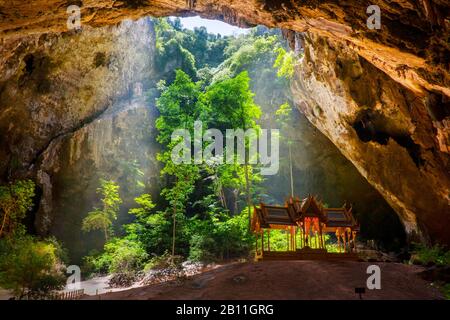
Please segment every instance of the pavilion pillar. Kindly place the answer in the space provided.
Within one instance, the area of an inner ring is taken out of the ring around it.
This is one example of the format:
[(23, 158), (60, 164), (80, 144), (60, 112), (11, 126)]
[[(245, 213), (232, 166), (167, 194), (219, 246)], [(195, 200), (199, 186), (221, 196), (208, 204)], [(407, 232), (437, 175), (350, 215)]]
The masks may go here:
[(298, 229), (297, 227), (293, 227), (295, 228), (294, 230), (295, 232), (294, 236), (295, 234), (294, 238), (295, 236), (294, 243), (294, 249), (296, 252), (297, 248), (297, 237)]
[(263, 256), (264, 250), (264, 229), (262, 229), (261, 236), (261, 252)]
[(338, 228), (336, 231), (336, 235), (338, 242), (338, 247), (339, 253), (341, 253), (341, 249), (340, 236), (340, 232)]
[(319, 234), (317, 230), (315, 233), (316, 249), (319, 249), (320, 247)]
[(320, 241), (320, 245), (321, 249), (324, 249), (323, 235), (322, 230), (322, 225), (319, 221), (319, 231)]
[(299, 228), (295, 227), (295, 241), (294, 239), (295, 245), (295, 252), (297, 249), (297, 239), (298, 229)]
[(303, 247), (306, 247), (308, 245), (307, 240), (306, 230), (305, 226), (305, 222), (304, 220), (302, 228), (303, 230)]
[(347, 236), (347, 233), (344, 229), (344, 233), (342, 238), (344, 239), (342, 239), (344, 242), (344, 253), (347, 252), (347, 240), (346, 242), (347, 238), (346, 240)]
[(285, 230), (287, 231), (286, 234), (287, 238), (286, 236), (287, 244), (287, 251), (290, 251), (291, 243), (290, 244), (289, 230)]

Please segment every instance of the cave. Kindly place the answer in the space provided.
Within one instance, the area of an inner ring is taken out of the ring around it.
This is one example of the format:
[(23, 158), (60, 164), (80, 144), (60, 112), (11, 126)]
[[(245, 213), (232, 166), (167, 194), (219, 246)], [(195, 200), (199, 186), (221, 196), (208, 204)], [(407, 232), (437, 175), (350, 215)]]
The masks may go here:
[[(69, 263), (80, 265), (104, 250), (110, 238), (124, 238), (136, 219), (130, 215), (141, 194), (151, 195), (154, 216), (169, 209), (174, 200), (168, 196), (168, 187), (181, 181), (176, 171), (161, 176), (165, 163), (161, 156), (169, 142), (161, 140), (162, 93), (176, 83), (180, 69), (192, 82), (178, 103), (189, 106), (198, 104), (211, 113), (209, 121), (223, 131), (231, 118), (220, 116), (221, 108), (214, 109), (213, 102), (233, 101), (232, 97), (219, 97), (220, 86), (209, 92), (209, 87), (235, 77), (245, 69), (249, 77), (248, 87), (262, 115), (254, 122), (263, 129), (281, 130), (280, 165), (277, 174), (261, 178), (249, 186), (248, 172), (233, 172), (235, 179), (225, 180), (216, 193), (215, 208), (210, 202), (210, 190), (220, 175), (214, 166), (197, 168), (201, 175), (208, 170), (216, 172), (194, 182), (183, 205), (184, 215), (179, 218), (176, 204), (173, 215), (173, 233), (168, 229), (168, 238), (196, 219), (206, 221), (222, 210), (233, 220), (253, 204), (282, 205), (289, 196), (304, 199), (314, 195), (326, 208), (339, 208), (351, 203), (352, 213), (360, 226), (359, 239), (361, 247), (395, 257), (397, 263), (410, 258), (414, 246), (446, 248), (450, 245), (450, 232), (445, 228), (450, 222), (450, 86), (449, 6), (443, 1), (377, 1), (381, 14), (381, 29), (369, 28), (367, 4), (355, 1), (267, 1), (263, 0), (225, 1), (74, 1), (42, 0), (34, 7), (18, 1), (0, 4), (0, 186), (10, 186), (19, 181), (32, 180), (36, 187), (28, 212), (22, 221), (27, 233), (39, 239), (56, 238), (66, 250)], [(107, 180), (120, 186), (121, 204), (114, 217), (109, 237), (106, 231), (85, 232), (83, 225), (87, 214), (96, 211), (102, 204), (99, 198)], [(187, 231), (177, 240), (163, 239), (156, 247), (178, 250), (180, 256), (191, 257), (216, 240), (199, 238)], [(222, 36), (197, 28), (189, 33), (181, 24), (186, 19), (223, 22), (238, 33)], [(218, 255), (222, 259), (236, 258), (243, 252), (228, 247)], [(292, 108), (287, 118), (278, 121), (278, 109), (286, 103)], [(250, 34), (261, 39), (252, 46), (243, 39)], [(165, 252), (145, 247), (149, 255), (164, 256)], [(336, 244), (340, 237), (333, 235), (327, 241)], [(274, 236), (273, 247), (283, 241)], [(243, 190), (235, 186), (239, 179)]]
[(373, 141), (381, 145), (387, 145), (390, 138), (399, 145), (405, 148), (408, 152), (411, 158), (418, 167), (422, 165), (424, 160), (420, 157), (421, 150), (420, 146), (413, 141), (411, 137), (407, 134), (388, 132), (386, 124), (390, 121), (381, 115), (364, 109), (358, 116), (355, 122), (352, 126), (355, 130), (360, 140), (364, 142)]

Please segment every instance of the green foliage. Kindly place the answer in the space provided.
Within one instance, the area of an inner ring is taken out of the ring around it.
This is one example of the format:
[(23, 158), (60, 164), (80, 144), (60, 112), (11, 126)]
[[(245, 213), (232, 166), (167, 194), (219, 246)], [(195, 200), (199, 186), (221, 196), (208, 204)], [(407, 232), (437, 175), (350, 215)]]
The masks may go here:
[(257, 37), (241, 36), (233, 40), (227, 49), (226, 54), (228, 58), (221, 64), (213, 78), (213, 83), (224, 79), (231, 78), (235, 76), (243, 71), (247, 71), (257, 66), (258, 73), (253, 76), (259, 77), (261, 76), (260, 72), (266, 63), (273, 60), (273, 48), (278, 38), (274, 36), (264, 37), (265, 36)]
[(288, 52), (284, 49), (285, 48), (280, 47), (275, 50), (278, 54), (276, 61), (275, 59), (274, 68), (278, 69), (277, 75), (280, 77), (284, 77), (290, 80), (293, 76), (295, 71), (295, 55), (292, 51)]
[(450, 284), (446, 284), (441, 288), (443, 289), (441, 289), (443, 293), (446, 300), (450, 300)]
[(35, 185), (33, 181), (29, 180), (19, 180), (14, 183), (4, 186), (0, 186), (0, 238), (6, 235), (12, 235), (15, 233), (24, 233), (24, 228), (21, 222), (25, 217), (27, 212), (32, 208)]
[[(179, 141), (172, 141), (172, 133), (178, 129), (187, 129), (193, 136), (194, 122), (201, 119), (204, 129), (217, 128), (225, 134), (226, 129), (245, 129), (254, 128), (258, 133), (261, 109), (255, 101), (251, 85), (259, 81), (266, 86), (284, 87), (288, 80), (276, 77), (276, 70), (272, 67), (277, 55), (273, 48), (281, 45), (281, 35), (259, 28), (250, 35), (237, 37), (224, 37), (208, 34), (204, 28), (198, 28), (193, 31), (183, 30), (179, 20), (159, 19), (155, 23), (157, 57), (155, 63), (162, 78), (148, 96), (156, 100), (159, 116), (155, 123), (158, 133), (157, 140), (161, 145), (161, 151), (156, 157), (162, 165), (160, 174), (164, 183), (157, 212), (150, 195), (145, 194), (135, 199), (137, 207), (128, 211), (137, 218), (125, 227), (125, 237), (107, 242), (103, 255), (86, 259), (95, 269), (110, 272), (123, 264), (114, 262), (115, 257), (127, 257), (132, 260), (144, 261), (149, 259), (140, 254), (142, 248), (148, 256), (155, 256), (146, 262), (148, 269), (163, 265), (176, 254), (195, 260), (208, 261), (248, 256), (254, 243), (254, 236), (249, 233), (248, 222), (249, 212), (247, 206), (260, 195), (262, 178), (256, 166), (234, 164), (208, 163), (174, 165), (171, 157), (172, 151)], [(102, 219), (102, 209), (95, 209), (92, 218), (101, 226), (108, 223), (109, 219)], [(277, 106), (288, 99), (282, 95), (277, 99), (267, 97)], [(133, 268), (140, 268), (143, 263), (133, 264)], [(125, 247), (133, 248), (132, 252), (126, 252)]]
[(324, 234), (323, 236), (324, 238), (325, 246), (328, 252), (337, 253), (339, 252), (339, 248), (336, 242), (331, 240), (331, 236), (328, 234)]
[(430, 264), (444, 266), (450, 266), (450, 250), (447, 250), (443, 247), (437, 244), (431, 247), (424, 244), (419, 244), (415, 243), (413, 253), (414, 262), (424, 265), (428, 265)]
[(235, 77), (218, 82), (209, 87), (205, 93), (201, 98), (201, 104), (203, 108), (210, 111), (209, 115), (211, 126), (220, 129), (230, 129), (239, 128), (245, 130), (249, 128), (258, 128), (256, 121), (261, 115), (260, 107), (256, 105), (253, 99), (254, 94), (251, 91), (249, 85), (250, 79), (247, 71), (243, 71)]
[(172, 21), (166, 18), (161, 19), (154, 19), (156, 34), (156, 65), (159, 72), (165, 74), (164, 78), (170, 82), (174, 81), (174, 75), (173, 70), (177, 69), (181, 69), (193, 79), (197, 79), (197, 70), (206, 67), (215, 67), (221, 63), (224, 59), (224, 52), (233, 37), (223, 37), (220, 35), (209, 34), (204, 26), (193, 30), (182, 29), (180, 21), (176, 19)]
[(23, 236), (13, 239), (4, 239), (0, 241), (0, 287), (12, 290), (15, 296), (20, 299), (25, 297), (32, 298), (40, 298), (46, 296), (49, 292), (63, 288), (65, 283), (65, 277), (62, 271), (62, 262), (61, 258), (62, 250), (59, 244), (52, 240), (40, 241), (30, 236)]
[(292, 111), (292, 108), (288, 102), (286, 102), (280, 106), (278, 110), (276, 110), (275, 115), (280, 118), (278, 119), (281, 121), (285, 120), (289, 118)]
[(90, 260), (97, 272), (106, 273), (104, 272), (115, 273), (130, 273), (141, 270), (148, 256), (140, 242), (131, 240), (124, 238), (114, 238), (105, 244), (103, 253), (99, 256)]
[(169, 87), (161, 86), (162, 90), (161, 96), (157, 100), (157, 107), (160, 113), (160, 117), (156, 121), (156, 127), (159, 132), (157, 139), (160, 143), (168, 146), (171, 141), (171, 135), (174, 130), (183, 128), (192, 129), (194, 121), (202, 119), (203, 111), (197, 108), (197, 101), (199, 97), (200, 91), (199, 85), (194, 83), (189, 76), (189, 75), (181, 70), (177, 70), (174, 82)]
[(152, 210), (155, 206), (153, 202), (150, 194), (143, 194), (140, 196), (135, 198), (135, 202), (141, 207), (135, 208), (133, 208), (129, 210), (129, 214), (136, 216), (138, 220), (142, 221), (146, 220), (149, 216)]
[(117, 219), (117, 215), (122, 201), (119, 194), (119, 186), (114, 182), (101, 179), (100, 181), (101, 187), (97, 189), (97, 193), (101, 195), (102, 209), (94, 208), (94, 210), (88, 213), (87, 217), (83, 218), (82, 230), (86, 232), (94, 230), (103, 230), (106, 242), (112, 233), (112, 223)]
[(217, 215), (211, 215), (209, 219), (205, 220), (201, 220), (197, 218), (193, 218), (190, 223), (191, 233), (189, 259), (193, 261), (211, 261), (234, 258), (248, 255), (252, 246), (254, 239), (248, 229), (246, 208), (241, 214), (231, 217), (225, 214)]

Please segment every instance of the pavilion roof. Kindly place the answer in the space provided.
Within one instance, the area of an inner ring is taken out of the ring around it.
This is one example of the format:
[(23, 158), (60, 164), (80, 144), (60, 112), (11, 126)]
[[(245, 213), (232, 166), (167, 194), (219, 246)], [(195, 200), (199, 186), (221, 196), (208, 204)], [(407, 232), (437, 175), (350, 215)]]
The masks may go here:
[(302, 200), (292, 198), (283, 206), (266, 205), (262, 202), (259, 208), (255, 207), (255, 209), (252, 220), (252, 230), (260, 230), (260, 228), (283, 228), (287, 226), (297, 226), (299, 221), (303, 221), (306, 217), (317, 217), (325, 224), (326, 228), (331, 229), (343, 227), (349, 227), (353, 229), (359, 229), (358, 224), (352, 213), (352, 208), (345, 205), (340, 208), (324, 208), (321, 203), (314, 196), (309, 196)]

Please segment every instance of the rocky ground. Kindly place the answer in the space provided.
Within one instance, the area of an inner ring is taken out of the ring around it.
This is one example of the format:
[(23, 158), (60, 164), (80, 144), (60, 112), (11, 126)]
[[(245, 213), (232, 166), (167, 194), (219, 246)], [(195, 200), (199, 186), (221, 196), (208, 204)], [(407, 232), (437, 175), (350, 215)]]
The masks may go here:
[(360, 299), (355, 293), (355, 287), (365, 287), (368, 276), (366, 272), (367, 268), (370, 264), (378, 264), (381, 269), (381, 290), (367, 290), (362, 299), (372, 300), (379, 299), (443, 299), (442, 294), (430, 283), (420, 278), (419, 273), (423, 271), (422, 267), (393, 263), (380, 262), (374, 263), (365, 262), (327, 261), (272, 261), (256, 263), (234, 263), (223, 265), (180, 281), (171, 281), (159, 283), (123, 291), (88, 297), (85, 299), (118, 300), (126, 299), (135, 300), (166, 299), (222, 299), (226, 300), (245, 299), (340, 299), (345, 300)]

